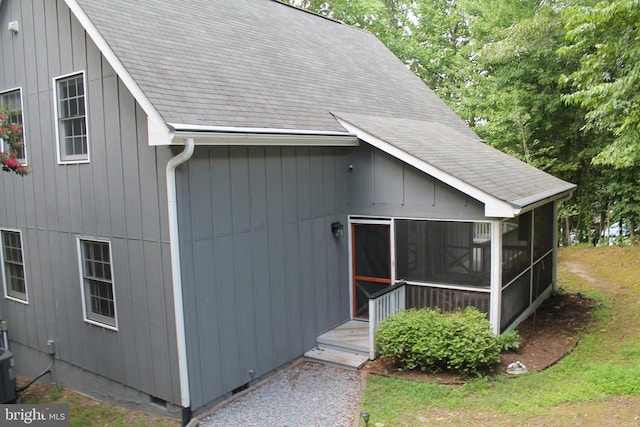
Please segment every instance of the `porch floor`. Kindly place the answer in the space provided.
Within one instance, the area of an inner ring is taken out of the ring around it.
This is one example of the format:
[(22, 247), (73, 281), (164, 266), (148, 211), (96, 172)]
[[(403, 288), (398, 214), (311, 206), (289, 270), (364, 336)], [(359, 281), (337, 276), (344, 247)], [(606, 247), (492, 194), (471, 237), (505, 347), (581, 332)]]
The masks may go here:
[(351, 320), (323, 334), (317, 338), (317, 346), (305, 354), (306, 358), (317, 362), (349, 369), (359, 369), (368, 360), (369, 350), (369, 324), (365, 321)]

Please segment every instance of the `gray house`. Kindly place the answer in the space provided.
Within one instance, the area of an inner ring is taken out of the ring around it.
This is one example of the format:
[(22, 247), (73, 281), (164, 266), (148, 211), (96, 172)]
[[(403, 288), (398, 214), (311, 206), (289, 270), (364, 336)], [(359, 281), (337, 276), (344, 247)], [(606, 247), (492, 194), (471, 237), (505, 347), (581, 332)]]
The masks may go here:
[(185, 3), (165, 0), (1, 0), (0, 5), (0, 105), (12, 108), (24, 127), (24, 145), (19, 155), (31, 172), (25, 177), (2, 173), (0, 184), (0, 219), (3, 295), (0, 314), (8, 323), (10, 343), (19, 375), (34, 376), (52, 360), (57, 383), (124, 403), (141, 404), (188, 419), (314, 349), (320, 335), (353, 320), (372, 326), (398, 308), (432, 306), (448, 310), (471, 305), (486, 311), (496, 334), (514, 327), (550, 294), (555, 282), (556, 204), (571, 194), (575, 187), (489, 147), (371, 34), (271, 0), (191, 0)]

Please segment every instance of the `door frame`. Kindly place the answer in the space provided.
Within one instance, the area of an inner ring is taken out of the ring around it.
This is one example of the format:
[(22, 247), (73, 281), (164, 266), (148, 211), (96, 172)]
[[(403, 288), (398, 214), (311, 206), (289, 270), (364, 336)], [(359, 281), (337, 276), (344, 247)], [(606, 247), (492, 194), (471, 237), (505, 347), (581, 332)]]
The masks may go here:
[(389, 225), (390, 253), (390, 269), (391, 275), (390, 279), (392, 284), (396, 282), (395, 234), (394, 218), (384, 217), (348, 216), (348, 236), (349, 258), (349, 301), (350, 319), (355, 320), (368, 321), (365, 319), (356, 318), (354, 306), (355, 302), (354, 263), (354, 256), (353, 235), (354, 225), (362, 224), (385, 225)]

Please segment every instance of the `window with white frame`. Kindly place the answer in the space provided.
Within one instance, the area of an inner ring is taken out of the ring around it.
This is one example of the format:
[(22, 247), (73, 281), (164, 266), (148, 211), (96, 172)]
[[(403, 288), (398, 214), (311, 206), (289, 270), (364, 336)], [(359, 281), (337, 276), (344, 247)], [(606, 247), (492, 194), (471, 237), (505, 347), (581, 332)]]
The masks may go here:
[(10, 299), (14, 299), (23, 302), (27, 302), (27, 287), (24, 270), (24, 263), (22, 239), (20, 231), (10, 230), (1, 230), (2, 250), (1, 254), (2, 258), (2, 270), (4, 281), (5, 296)]
[(23, 125), (24, 121), (23, 117), (22, 94), (20, 87), (15, 89), (0, 92), (0, 111), (4, 111), (8, 112), (8, 123), (17, 125), (17, 132), (21, 137), (17, 140), (12, 142), (1, 140), (0, 151), (7, 153), (15, 153), (17, 160), (21, 163), (26, 164), (26, 153), (25, 146), (24, 129)]
[(106, 241), (87, 240), (78, 238), (78, 247), (80, 262), (80, 273), (82, 285), (82, 293), (84, 304), (83, 308), (86, 321), (114, 329), (117, 329), (115, 296), (114, 291), (111, 258), (110, 243)]
[(58, 146), (59, 163), (71, 163), (88, 162), (89, 158), (85, 87), (84, 72), (61, 77), (55, 79), (56, 119)]

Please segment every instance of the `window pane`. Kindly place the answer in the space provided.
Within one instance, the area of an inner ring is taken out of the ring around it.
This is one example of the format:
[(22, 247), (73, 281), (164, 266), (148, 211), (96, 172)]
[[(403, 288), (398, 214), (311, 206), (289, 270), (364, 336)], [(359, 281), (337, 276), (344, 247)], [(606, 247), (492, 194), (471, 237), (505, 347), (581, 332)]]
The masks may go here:
[(82, 241), (82, 252), (84, 259), (83, 265), (85, 266), (83, 273), (84, 276), (85, 296), (87, 307), (87, 315), (89, 319), (115, 327), (115, 306), (113, 288), (113, 284), (111, 281), (111, 269), (109, 253), (109, 243), (103, 242), (98, 242)]
[(2, 233), (3, 256), (4, 262), (5, 282), (7, 295), (16, 298), (26, 301), (26, 283), (24, 274), (24, 270), (21, 239), (20, 233), (18, 232), (3, 230)]
[[(9, 110), (9, 122), (23, 126), (23, 120), (21, 96), (21, 89), (16, 89), (8, 92), (0, 93), (0, 107)], [(3, 151), (16, 154), (16, 158), (22, 162), (25, 162), (24, 135), (24, 130), (22, 130), (21, 137), (18, 141), (14, 141), (15, 144), (9, 144), (8, 141), (3, 141), (0, 145), (0, 151)]]
[(59, 93), (59, 103), (60, 141), (60, 158), (63, 160), (83, 160), (87, 159), (87, 129), (85, 112), (84, 83), (82, 75), (78, 75), (62, 79), (58, 81)]

